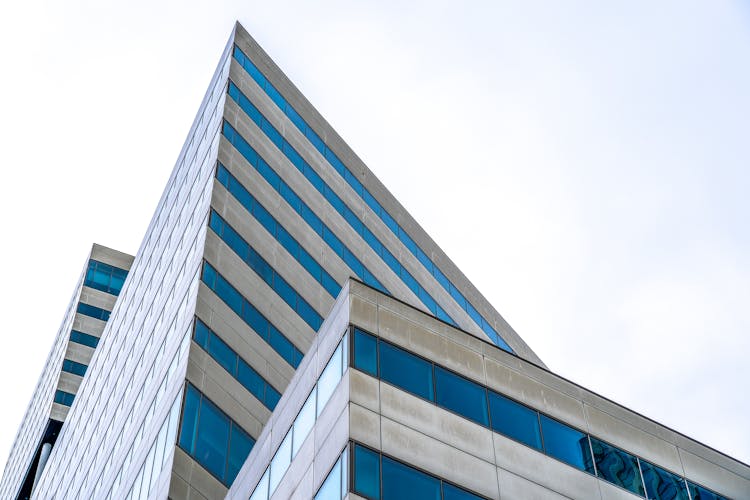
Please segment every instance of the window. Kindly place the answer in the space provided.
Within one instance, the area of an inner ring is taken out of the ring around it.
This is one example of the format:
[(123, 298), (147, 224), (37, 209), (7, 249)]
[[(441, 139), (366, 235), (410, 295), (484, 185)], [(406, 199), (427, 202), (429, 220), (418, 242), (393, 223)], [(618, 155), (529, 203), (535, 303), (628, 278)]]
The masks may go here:
[(72, 406), (75, 395), (58, 389), (55, 393), (54, 401), (59, 404), (67, 406)]
[(481, 386), (463, 377), (436, 366), (435, 375), (436, 403), (444, 408), (455, 412), (486, 427), (489, 426), (486, 390)]
[(75, 330), (71, 330), (70, 337), (70, 341), (78, 343), (89, 347), (96, 348), (99, 341), (98, 337), (80, 332)]
[(492, 423), (492, 429), (497, 432), (505, 435), (537, 450), (541, 450), (542, 446), (539, 427), (538, 412), (520, 404), (496, 393), (489, 391), (490, 410)]
[(94, 306), (81, 302), (80, 301), (77, 307), (77, 312), (81, 314), (105, 321), (109, 319), (111, 312), (98, 307)]
[(379, 349), (380, 378), (396, 386), (430, 401), (434, 402), (432, 364), (420, 358), (401, 349), (384, 342), (380, 342)]
[(655, 500), (689, 500), (685, 482), (682, 478), (678, 476), (645, 461), (639, 460), (646, 490), (647, 498)]
[(84, 284), (86, 286), (115, 295), (119, 295), (128, 273), (127, 271), (108, 264), (91, 259), (88, 263)]
[(382, 459), (382, 495), (384, 499), (395, 500), (399, 499), (408, 500), (441, 500), (441, 482), (436, 478), (384, 456)]
[(641, 479), (637, 458), (617, 448), (592, 437), (591, 444), (596, 465), (597, 475), (605, 480), (630, 491), (640, 496), (644, 496), (644, 492), (643, 483)]
[(547, 454), (579, 469), (593, 474), (594, 470), (587, 435), (562, 423), (545, 416), (541, 415), (540, 419), (545, 451)]
[(249, 454), (255, 441), (215, 405), (196, 389), (188, 383), (185, 393), (182, 421), (180, 429), (179, 446), (205, 468), (226, 485), (230, 485), (234, 479), (239, 469)]
[(360, 445), (354, 444), (354, 460), (352, 488), (354, 492), (359, 494), (367, 498), (376, 499), (380, 499), (380, 458), (378, 454)]
[(358, 329), (354, 329), (353, 344), (354, 342), (353, 353), (353, 366), (358, 369), (374, 377), (378, 377), (377, 360), (377, 339), (374, 337)]
[(74, 374), (83, 377), (85, 374), (88, 366), (71, 360), (65, 359), (62, 366), (62, 371)]
[(339, 457), (321, 486), (315, 496), (313, 500), (340, 500), (344, 498), (348, 491), (348, 479), (347, 475), (348, 455), (346, 447), (343, 452)]

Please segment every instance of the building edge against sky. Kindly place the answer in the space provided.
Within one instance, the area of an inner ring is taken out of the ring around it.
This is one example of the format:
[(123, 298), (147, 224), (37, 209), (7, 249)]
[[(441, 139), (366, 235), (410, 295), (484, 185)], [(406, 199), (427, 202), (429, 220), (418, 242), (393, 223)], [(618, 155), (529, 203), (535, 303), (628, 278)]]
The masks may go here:
[[(298, 367), (311, 363), (302, 357), (317, 341), (316, 334), (350, 276), (436, 317), (447, 332), (453, 324), (468, 343), (490, 340), (497, 348), (487, 349), (521, 371), (547, 373), (542, 362), (397, 202), (238, 23), (231, 36), (128, 275), (73, 404), (34, 491), (35, 497), (100, 498), (223, 498), (257, 439), (266, 457), (283, 436), (262, 430), (269, 420), (291, 422), (295, 415), (275, 409)], [(723, 463), (732, 478), (723, 489), (721, 473), (654, 459), (643, 434), (611, 437), (612, 429), (594, 430), (589, 415), (567, 423), (719, 492), (731, 496), (750, 480), (747, 467), (691, 441), (698, 454)], [(557, 402), (528, 400), (517, 397), (547, 415), (564, 419)], [(517, 453), (548, 465), (549, 456), (527, 449)], [(523, 383), (508, 375), (506, 393), (524, 389)], [(403, 322), (407, 335), (416, 335), (418, 325)], [(653, 434), (673, 432), (649, 422)], [(440, 410), (429, 408), (424, 415), (435, 419)], [(547, 385), (565, 384), (550, 374)], [(689, 477), (693, 470), (707, 471), (702, 477)]]

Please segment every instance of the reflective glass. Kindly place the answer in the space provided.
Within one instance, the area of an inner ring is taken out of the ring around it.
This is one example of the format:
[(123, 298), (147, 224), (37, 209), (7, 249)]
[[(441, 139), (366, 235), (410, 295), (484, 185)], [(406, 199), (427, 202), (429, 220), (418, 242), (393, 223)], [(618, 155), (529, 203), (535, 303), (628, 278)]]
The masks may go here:
[(434, 401), (432, 364), (418, 357), (392, 345), (381, 341), (379, 345), (379, 356), (380, 378), (402, 389), (429, 400)]
[(435, 383), (436, 401), (438, 405), (485, 426), (489, 425), (486, 390), (481, 386), (458, 375), (439, 367), (435, 367)]
[(490, 411), (493, 430), (534, 448), (541, 450), (542, 446), (537, 412), (505, 397), (491, 391), (489, 391)]
[(243, 386), (260, 400), (263, 401), (265, 382), (255, 370), (247, 364), (244, 360), (240, 359), (238, 363), (237, 378)]
[(315, 500), (341, 500), (341, 475), (342, 469), (340, 457), (336, 462), (315, 496)]
[(340, 381), (342, 372), (342, 344), (340, 343), (326, 366), (320, 376), (317, 385), (317, 415), (321, 414), (326, 404)]
[(467, 491), (452, 485), (448, 483), (443, 482), (443, 500), (482, 500), (482, 498)]
[(179, 446), (192, 455), (194, 450), (193, 446), (195, 438), (195, 434), (197, 427), (198, 413), (200, 401), (200, 394), (190, 385), (188, 385), (185, 393), (185, 397), (182, 415), (182, 420), (179, 437)]
[(62, 371), (70, 373), (81, 376), (85, 375), (88, 366), (71, 360), (65, 359), (62, 366)]
[(266, 468), (265, 472), (256, 486), (249, 500), (267, 500), (269, 491), (269, 474), (270, 468)]
[(233, 350), (220, 338), (215, 333), (211, 332), (209, 340), (209, 345), (208, 352), (225, 370), (234, 375), (236, 372), (237, 356)]
[(269, 493), (273, 493), (287, 470), (291, 462), (292, 440), (292, 433), (290, 430), (287, 434), (274, 455), (270, 465), (270, 470)]
[(645, 461), (639, 460), (647, 494), (647, 498), (655, 500), (689, 500), (685, 481), (680, 477)]
[(312, 390), (305, 403), (301, 409), (293, 424), (293, 445), (292, 456), (296, 456), (298, 452), (315, 423), (316, 417), (316, 391)]
[(636, 457), (592, 437), (591, 442), (598, 476), (614, 484), (641, 496), (644, 496), (644, 490)]
[(382, 500), (441, 500), (441, 481), (436, 478), (384, 456), (382, 456)]
[(252, 438), (237, 425), (233, 423), (231, 427), (231, 431), (229, 447), (229, 454), (227, 464), (227, 470), (225, 479), (225, 483), (231, 484), (248, 456), (255, 442)]
[(354, 492), (371, 499), (380, 499), (380, 458), (379, 454), (361, 446), (355, 444), (353, 456), (354, 461), (352, 473), (352, 489)]
[(205, 398), (202, 398), (195, 447), (194, 456), (198, 462), (220, 479), (225, 479), (225, 465), (229, 442), (230, 420), (216, 406)]
[(99, 342), (99, 338), (95, 336), (83, 333), (75, 330), (71, 330), (70, 339), (71, 341), (94, 348), (96, 348)]
[(701, 486), (697, 485), (693, 483), (688, 483), (690, 493), (692, 500), (728, 500), (728, 499), (713, 492)]
[(566, 425), (545, 416), (541, 414), (540, 419), (545, 452), (551, 456), (587, 472), (593, 474), (594, 470), (587, 435)]

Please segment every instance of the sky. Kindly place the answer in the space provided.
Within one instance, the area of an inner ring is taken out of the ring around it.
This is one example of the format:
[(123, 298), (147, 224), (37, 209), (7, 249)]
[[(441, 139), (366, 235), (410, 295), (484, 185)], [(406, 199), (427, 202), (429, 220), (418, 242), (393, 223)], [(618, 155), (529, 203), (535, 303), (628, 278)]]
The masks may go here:
[(317, 1), (48, 1), (28, 0), (0, 5), (0, 146), (4, 173), (0, 186), (0, 212), (4, 220), (0, 256), (5, 264), (0, 299), (5, 334), (0, 356), (1, 423), (0, 464), (4, 463), (93, 241), (131, 253), (136, 252), (234, 23), (238, 19), (379, 178), (540, 357), (556, 373), (742, 461), (750, 464), (750, 196), (750, 7), (743, 1), (471, 1)]

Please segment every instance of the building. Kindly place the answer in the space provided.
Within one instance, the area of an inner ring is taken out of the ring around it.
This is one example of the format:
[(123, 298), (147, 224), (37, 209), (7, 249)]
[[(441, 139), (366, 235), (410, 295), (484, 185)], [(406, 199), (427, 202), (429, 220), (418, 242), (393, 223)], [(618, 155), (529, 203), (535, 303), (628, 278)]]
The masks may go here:
[(43, 468), (80, 386), (94, 353), (111, 311), (133, 261), (133, 256), (94, 243), (89, 254), (40, 378), (16, 437), (0, 485), (0, 498), (29, 498), (34, 481), (38, 478), (37, 470)]
[[(290, 498), (422, 498), (426, 492), (434, 498), (638, 498), (655, 488), (657, 498), (687, 498), (688, 482), (695, 498), (750, 498), (750, 467), (554, 375), (366, 167), (240, 25), (235, 26), (207, 92), (72, 405), (34, 485), (32, 498)], [(5, 469), (3, 496), (19, 497), (19, 480)], [(394, 477), (400, 486), (394, 497)]]

